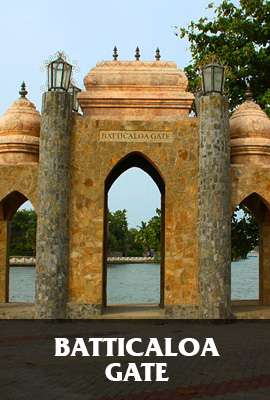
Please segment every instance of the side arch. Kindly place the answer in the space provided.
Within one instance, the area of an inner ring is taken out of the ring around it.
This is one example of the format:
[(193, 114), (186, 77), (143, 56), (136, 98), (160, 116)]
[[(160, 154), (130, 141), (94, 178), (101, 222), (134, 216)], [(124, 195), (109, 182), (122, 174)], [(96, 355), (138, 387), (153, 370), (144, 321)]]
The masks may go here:
[(103, 222), (104, 220), (103, 231), (103, 273), (102, 306), (107, 307), (107, 296), (106, 292), (107, 282), (107, 245), (108, 233), (107, 229), (108, 219), (108, 193), (111, 187), (121, 174), (131, 168), (136, 167), (141, 169), (151, 177), (156, 184), (161, 194), (161, 247), (160, 251), (161, 255), (160, 266), (160, 301), (159, 306), (164, 308), (164, 293), (165, 271), (165, 262), (164, 264), (165, 256), (165, 182), (158, 168), (147, 156), (140, 152), (136, 151), (129, 153), (122, 158), (116, 163), (106, 177), (104, 184), (104, 215)]
[(253, 191), (244, 191), (234, 198), (232, 198), (232, 202), (231, 206), (232, 208), (232, 212), (234, 211), (236, 207), (242, 203), (243, 204), (246, 200), (247, 199), (251, 197), (255, 197), (255, 196), (262, 201), (269, 210), (270, 210), (270, 195), (269, 198), (265, 194), (259, 191), (255, 190)]
[(270, 210), (270, 204), (261, 193), (257, 191), (253, 191), (246, 194), (241, 198), (238, 204), (244, 204), (250, 201), (250, 200), (254, 200), (256, 199), (261, 202), (261, 203), (265, 205), (266, 208)]
[(12, 220), (12, 217), (20, 206), (26, 201), (30, 201), (34, 209), (36, 210), (36, 202), (27, 194), (19, 190), (14, 190), (10, 191), (0, 199), (0, 208), (4, 208), (3, 209), (4, 212), (7, 217), (10, 215)]
[(35, 209), (33, 202), (26, 195), (19, 191), (15, 190), (11, 191), (5, 196), (0, 200), (0, 302), (8, 302), (9, 298), (9, 251), (10, 229), (10, 223), (13, 217), (22, 204), (29, 200)]
[(234, 210), (239, 205), (244, 205), (250, 212), (255, 218), (258, 225), (260, 238), (259, 239), (259, 303), (263, 305), (270, 305), (270, 207), (268, 202), (262, 194), (254, 191), (242, 197), (238, 203), (234, 206)]

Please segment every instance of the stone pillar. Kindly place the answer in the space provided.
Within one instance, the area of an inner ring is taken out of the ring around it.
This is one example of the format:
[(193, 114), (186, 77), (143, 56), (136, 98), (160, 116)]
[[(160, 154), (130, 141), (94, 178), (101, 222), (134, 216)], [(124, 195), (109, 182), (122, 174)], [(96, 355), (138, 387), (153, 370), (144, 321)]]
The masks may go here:
[(200, 137), (199, 160), (199, 209), (198, 213), (199, 255), (199, 282), (201, 318), (226, 318), (230, 316), (230, 255), (231, 249), (230, 234), (231, 226), (230, 203), (230, 155), (229, 124), (227, 102), (225, 98), (217, 93), (201, 97), (200, 104)]
[(38, 187), (38, 216), (37, 239), (37, 269), (36, 292), (36, 318), (65, 318), (68, 292), (68, 286), (69, 234), (68, 230), (69, 208), (69, 162), (72, 107), (71, 96), (64, 92), (48, 92), (43, 95), (43, 105), (41, 125), (40, 153)]
[(0, 302), (8, 302), (8, 292), (9, 280), (8, 257), (8, 221), (6, 220), (0, 220)]

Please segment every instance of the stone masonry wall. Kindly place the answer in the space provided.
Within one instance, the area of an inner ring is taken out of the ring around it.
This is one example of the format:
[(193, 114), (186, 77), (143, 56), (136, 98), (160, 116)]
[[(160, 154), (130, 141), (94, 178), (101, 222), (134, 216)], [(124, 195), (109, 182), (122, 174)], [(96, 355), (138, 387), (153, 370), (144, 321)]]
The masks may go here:
[[(102, 302), (103, 240), (104, 200), (105, 180), (111, 170), (123, 157), (132, 152), (137, 151), (145, 155), (156, 166), (165, 182), (165, 306), (169, 313), (180, 316), (187, 313), (185, 308), (195, 307), (198, 303), (197, 215), (197, 197), (198, 189), (197, 182), (198, 160), (198, 127), (196, 118), (189, 118), (170, 123), (166, 122), (112, 121), (102, 121), (78, 116), (72, 131), (71, 156), (71, 192), (70, 215), (70, 250), (69, 307), (72, 311), (72, 316), (76, 315), (76, 306), (80, 316), (88, 317), (95, 312), (99, 312)], [(106, 142), (99, 140), (100, 131), (172, 131), (172, 142), (166, 143), (133, 142), (129, 141), (121, 142), (114, 141)]]

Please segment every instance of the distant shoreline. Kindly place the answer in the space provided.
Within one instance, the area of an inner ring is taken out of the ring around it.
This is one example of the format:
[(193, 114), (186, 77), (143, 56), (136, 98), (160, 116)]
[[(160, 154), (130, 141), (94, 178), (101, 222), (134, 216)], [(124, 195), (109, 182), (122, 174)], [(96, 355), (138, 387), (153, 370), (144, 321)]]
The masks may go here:
[(107, 259), (107, 263), (110, 264), (154, 264), (160, 264), (160, 260), (154, 257), (108, 257)]
[[(160, 264), (161, 260), (154, 257), (108, 257), (107, 260), (107, 265), (124, 264)], [(10, 257), (9, 262), (9, 267), (35, 267), (36, 262), (36, 258), (34, 257), (22, 257), (17, 256), (19, 257)], [(248, 254), (247, 258), (252, 257), (257, 258), (255, 257), (259, 257), (259, 253), (255, 251), (253, 251)], [(238, 259), (236, 260), (231, 261), (233, 262), (237, 262), (245, 260), (246, 259)]]
[[(160, 260), (154, 257), (108, 257), (107, 260), (107, 264), (111, 265), (112, 264), (160, 264)], [(36, 258), (34, 257), (27, 257), (19, 256), (17, 257), (10, 257), (9, 262), (9, 267), (28, 267), (30, 266), (35, 267), (36, 262)]]

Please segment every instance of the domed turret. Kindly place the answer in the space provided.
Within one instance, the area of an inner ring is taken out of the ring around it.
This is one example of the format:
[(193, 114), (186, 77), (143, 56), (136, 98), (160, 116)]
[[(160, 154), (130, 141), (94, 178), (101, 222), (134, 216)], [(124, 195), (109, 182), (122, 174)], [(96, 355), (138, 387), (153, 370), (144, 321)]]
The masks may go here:
[(230, 119), (231, 152), (231, 162), (234, 164), (246, 164), (251, 162), (254, 164), (266, 165), (270, 166), (270, 120), (266, 114), (262, 110), (259, 105), (254, 102), (250, 90), (247, 90), (245, 102), (238, 107)]
[(89, 115), (95, 118), (115, 120), (113, 119), (148, 120), (174, 120), (188, 115), (192, 105), (194, 97), (191, 93), (187, 92), (188, 81), (184, 72), (176, 67), (175, 62), (161, 61), (159, 53), (155, 61), (140, 61), (137, 55), (136, 61), (118, 61), (116, 55), (114, 61), (105, 61), (97, 64), (88, 74), (84, 80), (86, 91), (80, 93), (78, 97), (80, 105), (85, 115)]
[(26, 98), (27, 92), (25, 88), (25, 83), (23, 82), (21, 86), (20, 94), (20, 98), (14, 102), (0, 119), (0, 164), (13, 164), (33, 162), (38, 162), (40, 125), (40, 114), (36, 109), (35, 105)]

